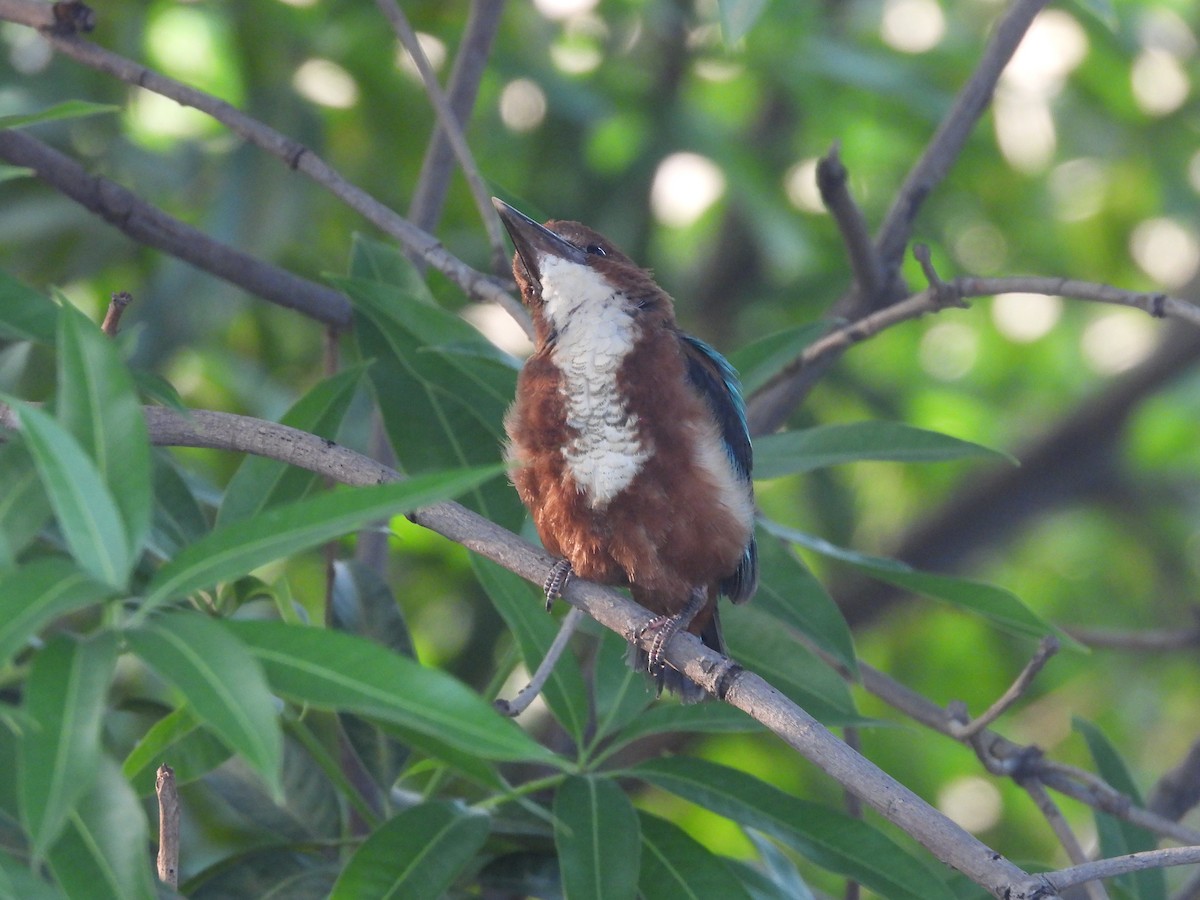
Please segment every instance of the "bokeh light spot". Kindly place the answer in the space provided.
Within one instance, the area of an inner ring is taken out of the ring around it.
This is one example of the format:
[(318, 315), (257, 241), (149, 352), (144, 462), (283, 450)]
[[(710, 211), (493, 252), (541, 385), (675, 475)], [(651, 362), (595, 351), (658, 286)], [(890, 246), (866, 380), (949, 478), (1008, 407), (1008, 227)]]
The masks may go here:
[(502, 90), (499, 101), (499, 109), (501, 120), (508, 129), (515, 132), (526, 132), (538, 127), (544, 120), (547, 110), (547, 102), (545, 94), (539, 85), (532, 80), (521, 78), (509, 82)]
[(1018, 343), (1029, 343), (1037, 340), (1049, 333), (1060, 319), (1063, 305), (1061, 297), (1026, 293), (1009, 293), (996, 296), (992, 308), (992, 317), (998, 331), (1011, 341)]
[(652, 183), (650, 201), (653, 214), (663, 224), (675, 227), (685, 227), (693, 223), (723, 195), (726, 183), (724, 173), (711, 159), (692, 152), (679, 152), (666, 157), (660, 162)]
[(895, 49), (909, 53), (923, 53), (935, 47), (945, 35), (946, 23), (941, 7), (935, 0), (886, 0), (884, 7), (880, 30), (882, 40)]

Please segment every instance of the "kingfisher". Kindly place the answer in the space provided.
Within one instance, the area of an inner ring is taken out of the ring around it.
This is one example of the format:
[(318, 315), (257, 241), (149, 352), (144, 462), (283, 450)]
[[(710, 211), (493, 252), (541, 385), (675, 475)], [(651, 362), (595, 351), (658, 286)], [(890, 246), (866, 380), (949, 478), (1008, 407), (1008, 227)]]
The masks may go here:
[(544, 582), (548, 610), (571, 576), (629, 588), (634, 600), (656, 616), (636, 637), (654, 635), (649, 652), (633, 643), (629, 662), (687, 703), (706, 698), (704, 690), (663, 663), (663, 648), (672, 635), (685, 628), (714, 650), (725, 653), (717, 609), (718, 595), (740, 604), (752, 597), (758, 582), (751, 443), (736, 370), (713, 347), (678, 329), (671, 297), (638, 265), (600, 234), (579, 222), (551, 220), (542, 225), (497, 198), (492, 200), (514, 244), (513, 275), (534, 323), (535, 348), (520, 372), (515, 400), (505, 419), (513, 481), (546, 550), (560, 558)]

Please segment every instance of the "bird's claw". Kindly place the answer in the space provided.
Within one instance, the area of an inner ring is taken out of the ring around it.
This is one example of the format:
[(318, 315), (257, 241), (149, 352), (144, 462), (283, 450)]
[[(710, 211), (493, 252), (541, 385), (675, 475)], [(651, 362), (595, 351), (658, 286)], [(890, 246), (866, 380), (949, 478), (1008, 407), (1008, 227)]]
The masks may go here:
[(564, 590), (573, 573), (570, 561), (566, 559), (560, 559), (552, 566), (543, 583), (543, 589), (545, 597), (546, 611), (551, 612), (555, 600), (561, 597)]
[(647, 671), (653, 675), (661, 671), (665, 664), (663, 658), (666, 644), (670, 639), (680, 628), (681, 624), (679, 617), (660, 615), (651, 620), (640, 628), (634, 635), (639, 642), (645, 638), (647, 634), (654, 632), (654, 636), (647, 654)]

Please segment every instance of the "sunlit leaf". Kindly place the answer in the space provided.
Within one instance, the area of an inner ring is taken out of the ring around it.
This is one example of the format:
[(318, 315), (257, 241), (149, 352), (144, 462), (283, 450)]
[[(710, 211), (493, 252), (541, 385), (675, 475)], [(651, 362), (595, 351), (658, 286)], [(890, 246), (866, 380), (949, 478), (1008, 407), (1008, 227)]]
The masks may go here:
[(829, 425), (763, 436), (754, 440), (754, 478), (770, 479), (840, 464), (863, 461), (940, 462), (977, 458), (1015, 460), (1007, 454), (940, 433), (917, 428), (901, 423), (868, 421), (848, 424)]
[(865, 821), (789, 795), (743, 772), (703, 760), (684, 757), (653, 759), (634, 768), (631, 774), (727, 818), (766, 833), (822, 867), (854, 879), (891, 900), (954, 900), (938, 873), (924, 861), (915, 858)]
[(631, 900), (637, 895), (641, 842), (639, 820), (631, 802), (615, 780), (601, 776), (571, 776), (558, 787), (554, 802), (555, 840), (562, 876), (564, 893), (569, 900)]
[(199, 614), (181, 611), (154, 618), (141, 627), (126, 629), (125, 637), (137, 655), (180, 691), (198, 718), (236, 752), (241, 753), (262, 777), (277, 797), (281, 794), (280, 769), (282, 754), (282, 736), (274, 702), (262, 671), (251, 652), (217, 622)]
[(27, 640), (56, 618), (97, 603), (114, 593), (111, 588), (96, 581), (69, 561), (60, 557), (45, 557), (13, 570), (0, 572), (0, 662), (7, 661), (20, 650)]
[[(261, 456), (247, 455), (227, 486), (217, 518), (218, 527), (250, 516), (270, 507), (302, 498), (321, 482), (321, 476), (304, 469)], [(363, 375), (363, 367), (354, 367), (320, 382), (296, 402), (281, 419), (280, 423), (330, 440), (334, 439)]]
[(177, 555), (157, 572), (146, 590), (141, 614), (170, 599), (247, 573), (268, 562), (306, 550), (379, 519), (398, 514), (454, 496), (494, 477), (503, 470), (500, 466), (468, 470), (440, 472), (393, 483), (338, 490), (277, 507), (217, 529)]
[(151, 465), (149, 439), (141, 404), (128, 371), (116, 351), (110, 338), (73, 306), (65, 304), (60, 317), (58, 339), (58, 378), (57, 419), (76, 438), (95, 463), (101, 477), (111, 492), (123, 522), (128, 546), (136, 556), (149, 529), (151, 509)]
[(644, 812), (638, 812), (642, 842), (641, 866), (638, 888), (644, 900), (706, 900), (719, 897), (723, 900), (750, 900), (750, 896), (732, 873), (725, 861), (714, 854), (673, 823)]
[(100, 734), (108, 690), (116, 662), (117, 639), (109, 632), (85, 641), (76, 641), (63, 635), (53, 639), (36, 655), (25, 689), (24, 709), (36, 724), (21, 736), (19, 787), (22, 817), (39, 853), (44, 852), (55, 841), (83, 795), (92, 787), (102, 757)]
[(125, 527), (115, 500), (95, 464), (74, 437), (57, 422), (38, 408), (18, 403), (15, 407), (26, 445), (36, 465), (41, 481), (70, 550), (81, 566), (98, 579), (115, 588), (122, 588), (127, 580), (133, 559)]
[(442, 801), (421, 804), (402, 812), (374, 831), (348, 861), (330, 896), (330, 900), (355, 900), (367, 897), (383, 900), (440, 900), (458, 875), (474, 858), (489, 834), (489, 823), (486, 816), (468, 812), (456, 804)]
[[(520, 577), (481, 557), (472, 556), (472, 563), (477, 577), (503, 619), (516, 638), (527, 668), (531, 672), (537, 668), (558, 633), (561, 621), (546, 614), (541, 591)], [(568, 649), (560, 658), (543, 690), (543, 696), (565, 729), (577, 741), (581, 741), (588, 724), (588, 698), (579, 664), (575, 656)]]
[(273, 690), (290, 699), (322, 709), (342, 710), (390, 722), (427, 735), (456, 748), (489, 759), (527, 759), (553, 763), (557, 758), (530, 738), (514, 722), (499, 715), (486, 701), (445, 673), (428, 668), (366, 640), (328, 630), (267, 621), (227, 621), (222, 623), (244, 642), (262, 665)]

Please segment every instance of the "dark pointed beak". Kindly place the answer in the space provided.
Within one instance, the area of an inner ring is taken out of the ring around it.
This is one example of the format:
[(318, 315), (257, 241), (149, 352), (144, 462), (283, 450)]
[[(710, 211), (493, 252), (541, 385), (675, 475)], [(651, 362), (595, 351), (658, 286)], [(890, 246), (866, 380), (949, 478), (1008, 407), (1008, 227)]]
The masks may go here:
[(493, 197), (492, 201), (512, 241), (526, 271), (532, 279), (540, 283), (541, 277), (538, 260), (547, 256), (554, 256), (581, 264), (586, 264), (588, 254), (498, 198)]

